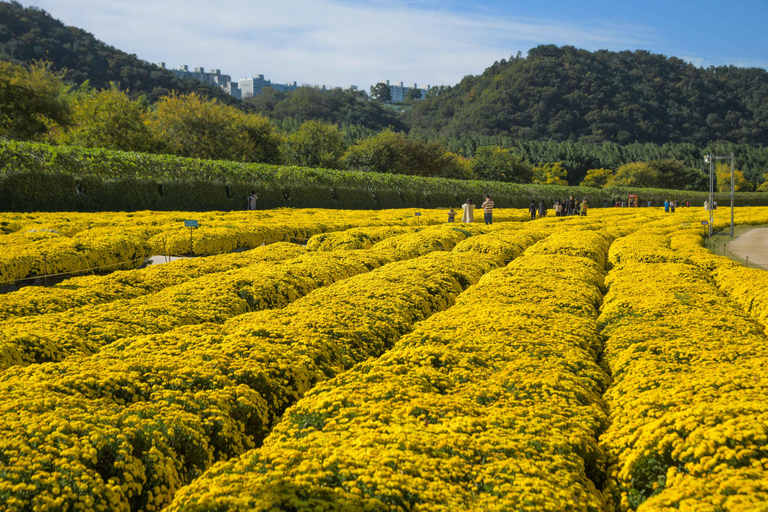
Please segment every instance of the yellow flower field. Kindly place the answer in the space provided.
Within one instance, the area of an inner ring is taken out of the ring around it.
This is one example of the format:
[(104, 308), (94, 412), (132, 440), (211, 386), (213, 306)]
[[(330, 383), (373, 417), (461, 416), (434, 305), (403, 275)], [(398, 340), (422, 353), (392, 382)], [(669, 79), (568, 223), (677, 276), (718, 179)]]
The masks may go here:
[[(97, 275), (75, 276), (48, 287), (26, 286), (0, 294), (0, 511), (395, 511), (518, 510), (641, 511), (768, 511), (768, 273), (712, 254), (703, 246), (707, 211), (682, 207), (672, 214), (657, 208), (592, 208), (587, 217), (547, 217), (531, 221), (524, 210), (497, 210), (493, 225), (448, 223), (443, 210), (332, 211), (322, 209), (197, 213), (181, 212), (0, 214), (0, 285), (47, 273), (69, 273), (107, 266)], [(739, 208), (737, 224), (768, 225), (768, 208)], [(198, 257), (142, 268), (143, 259), (152, 254), (190, 254)], [(729, 210), (715, 211), (715, 229), (728, 228)], [(184, 219), (199, 220), (191, 244)]]

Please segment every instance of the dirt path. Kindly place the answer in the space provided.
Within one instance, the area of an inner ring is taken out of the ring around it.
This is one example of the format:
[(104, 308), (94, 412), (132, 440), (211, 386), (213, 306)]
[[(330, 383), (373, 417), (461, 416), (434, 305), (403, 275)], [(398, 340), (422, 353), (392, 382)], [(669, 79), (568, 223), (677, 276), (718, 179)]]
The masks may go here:
[(749, 257), (749, 262), (755, 264), (768, 266), (768, 228), (760, 228), (747, 231), (732, 241), (728, 242), (727, 248), (741, 258)]

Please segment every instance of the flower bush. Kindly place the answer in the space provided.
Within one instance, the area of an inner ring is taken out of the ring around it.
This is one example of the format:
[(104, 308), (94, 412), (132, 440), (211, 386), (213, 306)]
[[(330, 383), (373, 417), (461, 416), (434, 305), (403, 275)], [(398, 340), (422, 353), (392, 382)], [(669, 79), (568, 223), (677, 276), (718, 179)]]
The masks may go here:
[[(764, 273), (710, 253), (703, 245), (702, 209), (685, 208), (666, 215), (661, 209), (590, 209), (588, 217), (546, 217), (523, 223), (518, 210), (491, 226), (444, 223), (444, 211), (372, 211), (292, 210), (198, 214), (200, 247), (212, 253), (263, 243), (258, 249), (109, 274), (75, 278), (50, 288), (25, 289), (0, 296), (0, 448), (0, 510), (622, 510), (761, 510), (768, 497), (768, 428)], [(145, 245), (190, 234), (180, 224), (190, 213), (116, 213), (113, 221), (101, 214), (0, 214), (1, 239), (92, 239), (95, 254), (121, 237)], [(736, 211), (737, 224), (768, 223), (768, 208), (744, 208)], [(728, 225), (725, 209), (714, 211), (717, 230)], [(306, 248), (283, 242), (312, 239)]]

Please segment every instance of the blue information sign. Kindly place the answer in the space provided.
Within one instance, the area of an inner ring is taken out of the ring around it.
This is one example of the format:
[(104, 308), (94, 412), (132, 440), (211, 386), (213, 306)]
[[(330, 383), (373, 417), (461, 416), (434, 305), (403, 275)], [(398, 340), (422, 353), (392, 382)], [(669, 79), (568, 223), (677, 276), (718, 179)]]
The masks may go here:
[(198, 226), (198, 221), (196, 220), (185, 220), (184, 222), (184, 226), (186, 227), (193, 228), (197, 228)]

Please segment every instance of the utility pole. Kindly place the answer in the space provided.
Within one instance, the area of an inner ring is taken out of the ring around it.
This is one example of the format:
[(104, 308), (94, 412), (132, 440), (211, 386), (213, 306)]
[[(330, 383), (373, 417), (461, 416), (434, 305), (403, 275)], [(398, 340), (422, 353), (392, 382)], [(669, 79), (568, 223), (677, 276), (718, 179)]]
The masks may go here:
[(708, 162), (710, 166), (710, 181), (709, 204), (708, 208), (709, 212), (709, 235), (711, 239), (713, 232), (713, 210), (715, 177), (714, 173), (715, 167), (715, 161), (719, 159), (726, 159), (730, 158), (731, 162), (731, 211), (730, 236), (734, 237), (734, 213), (735, 191), (735, 156), (733, 152), (728, 156), (718, 156), (711, 154), (705, 155), (705, 162)]
[(708, 203), (709, 225), (709, 234), (710, 240), (713, 233), (713, 205), (714, 183), (714, 170), (715, 166), (714, 163), (715, 159), (714, 155), (710, 154), (705, 156), (705, 161), (709, 163), (710, 169), (710, 183)]
[(734, 153), (732, 152), (730, 156), (731, 160), (731, 212), (730, 233), (730, 237), (733, 238), (734, 234), (734, 204), (735, 194), (734, 171), (734, 166), (735, 162)]

